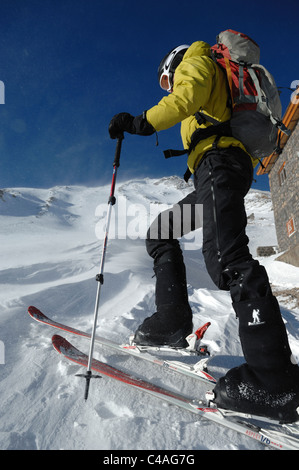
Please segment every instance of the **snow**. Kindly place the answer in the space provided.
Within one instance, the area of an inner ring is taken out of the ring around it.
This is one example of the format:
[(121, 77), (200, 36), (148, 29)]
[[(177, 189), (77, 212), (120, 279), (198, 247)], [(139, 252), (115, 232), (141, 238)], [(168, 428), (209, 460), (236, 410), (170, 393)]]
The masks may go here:
[[(108, 197), (110, 185), (102, 187), (67, 186), (47, 189), (29, 188), (10, 188), (0, 191), (0, 236), (1, 254), (0, 277), (0, 369), (1, 417), (0, 450), (179, 450), (183, 451), (210, 450), (263, 450), (264, 446), (246, 437), (215, 425), (106, 377), (91, 382), (89, 398), (83, 401), (85, 380), (74, 375), (83, 369), (62, 359), (52, 347), (51, 338), (55, 330), (35, 322), (27, 315), (27, 306), (34, 305), (55, 320), (91, 332), (97, 284), (94, 279), (99, 270)], [(185, 196), (193, 188), (176, 177), (159, 180), (145, 179), (116, 184), (117, 203), (113, 208), (106, 260), (104, 284), (102, 288), (97, 334), (124, 343), (141, 322), (154, 311), (154, 285), (152, 263), (146, 252), (143, 239), (152, 215)], [(213, 284), (206, 271), (201, 251), (201, 228), (195, 234), (183, 241), (187, 270), (190, 301), (194, 314), (194, 326), (199, 327), (208, 320), (212, 323), (205, 336), (206, 343), (214, 355), (210, 362), (210, 372), (218, 379), (226, 370), (243, 362), (238, 336), (238, 325), (232, 309), (229, 294), (218, 290)], [(299, 360), (299, 306), (298, 302), (299, 268), (277, 261), (276, 255), (259, 260), (265, 266), (279, 299), (294, 356)], [(206, 387), (194, 381), (134, 358), (118, 355), (96, 344), (94, 357), (177, 391), (199, 397)], [(253, 255), (259, 245), (277, 245), (270, 193), (251, 190), (246, 199), (250, 245)], [(79, 349), (89, 353), (89, 342), (85, 339), (64, 334)]]

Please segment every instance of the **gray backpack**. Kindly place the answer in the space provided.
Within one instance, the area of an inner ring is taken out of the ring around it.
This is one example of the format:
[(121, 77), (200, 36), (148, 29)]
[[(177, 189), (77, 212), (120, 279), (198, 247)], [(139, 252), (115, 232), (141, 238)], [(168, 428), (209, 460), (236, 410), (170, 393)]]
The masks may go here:
[(260, 48), (253, 40), (244, 34), (231, 30), (226, 30), (218, 35), (216, 44), (211, 49), (213, 58), (226, 74), (230, 93), (232, 112), (230, 123), (232, 136), (241, 141), (249, 153), (254, 157), (260, 159), (270, 155), (276, 147), (278, 129), (290, 136), (290, 132), (281, 121), (281, 103), (277, 88), (273, 77), (266, 68), (259, 64), (260, 58)]

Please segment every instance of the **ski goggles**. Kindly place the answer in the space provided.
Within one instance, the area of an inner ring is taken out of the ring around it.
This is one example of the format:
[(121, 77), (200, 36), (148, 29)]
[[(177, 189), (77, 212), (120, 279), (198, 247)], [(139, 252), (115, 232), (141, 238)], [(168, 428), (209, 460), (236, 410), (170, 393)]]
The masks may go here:
[(173, 82), (173, 75), (175, 75), (171, 72), (169, 71), (163, 73), (160, 78), (160, 87), (164, 90), (170, 93), (172, 92)]

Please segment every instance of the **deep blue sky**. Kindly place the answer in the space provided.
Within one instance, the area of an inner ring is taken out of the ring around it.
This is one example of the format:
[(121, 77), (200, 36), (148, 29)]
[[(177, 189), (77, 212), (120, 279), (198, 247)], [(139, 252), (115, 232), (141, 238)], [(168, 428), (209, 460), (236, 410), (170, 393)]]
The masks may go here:
[[(219, 31), (229, 28), (241, 31), (253, 37), (261, 47), (261, 62), (273, 73), (278, 86), (289, 87), (292, 81), (298, 79), (298, 27), (299, 5), (297, 0), (253, 0), (246, 2), (235, 0), (203, 2), (199, 0), (178, 1), (156, 0), (145, 2), (138, 0), (0, 0), (0, 79), (5, 85), (5, 104), (0, 104), (0, 188), (28, 186), (35, 187), (50, 187), (56, 185), (75, 184), (94, 185), (110, 183), (115, 144), (109, 137), (107, 129), (112, 115), (124, 111), (136, 115), (156, 104), (164, 95), (157, 82), (157, 68), (161, 59), (171, 48), (183, 43), (189, 44), (196, 40), (204, 40), (213, 45)], [(165, 161), (161, 150), (167, 148), (181, 148), (179, 125), (159, 133), (159, 147), (155, 146), (155, 136), (148, 137), (126, 136), (123, 145), (119, 178), (124, 179), (135, 177), (157, 177), (174, 174), (183, 175), (185, 168), (184, 158)], [(267, 177), (259, 177), (253, 188), (268, 189)], [(282, 95), (283, 112), (287, 107), (291, 92), (285, 89)]]

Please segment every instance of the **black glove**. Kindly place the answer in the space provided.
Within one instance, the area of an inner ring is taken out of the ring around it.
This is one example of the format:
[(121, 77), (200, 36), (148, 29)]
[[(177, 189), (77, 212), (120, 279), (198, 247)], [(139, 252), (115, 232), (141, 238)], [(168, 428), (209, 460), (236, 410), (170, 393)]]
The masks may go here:
[(111, 138), (114, 139), (121, 137), (124, 131), (134, 134), (135, 132), (134, 133), (133, 123), (134, 117), (128, 113), (119, 113), (114, 116), (111, 121), (109, 125), (109, 133)]
[(121, 137), (123, 134), (123, 132), (127, 132), (131, 134), (145, 135), (152, 135), (156, 130), (147, 122), (146, 115), (145, 111), (142, 115), (135, 117), (127, 113), (120, 113), (115, 115), (112, 119), (109, 125), (109, 133), (111, 138), (114, 139)]

